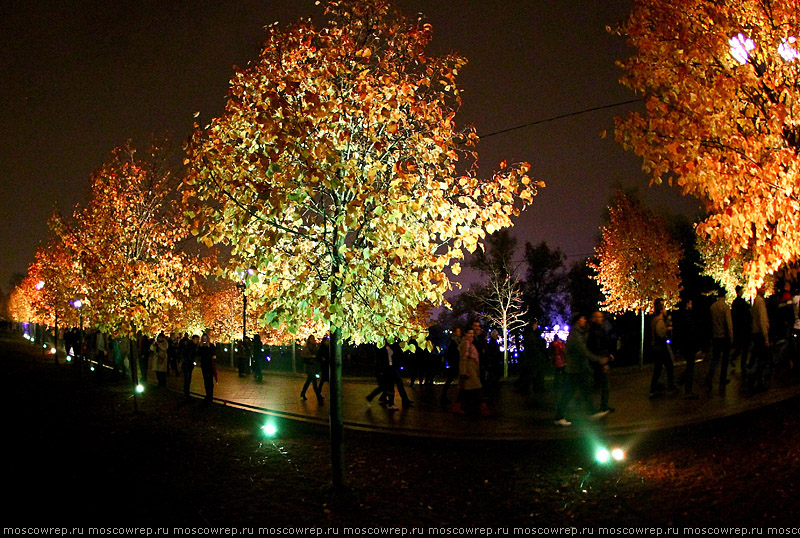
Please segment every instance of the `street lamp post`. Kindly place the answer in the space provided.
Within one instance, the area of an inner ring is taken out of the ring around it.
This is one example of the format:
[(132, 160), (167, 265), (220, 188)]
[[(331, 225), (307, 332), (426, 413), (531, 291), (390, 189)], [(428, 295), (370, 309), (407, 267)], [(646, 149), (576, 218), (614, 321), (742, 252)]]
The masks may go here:
[[(239, 274), (241, 281), (236, 284), (237, 288), (241, 291), (243, 304), (242, 319), (242, 353), (247, 354), (246, 337), (246, 326), (247, 304), (247, 297), (246, 293), (247, 283), (246, 281), (247, 277), (255, 274), (255, 270), (249, 267), (246, 271), (242, 270)], [(244, 370), (244, 363), (239, 368), (239, 374), (243, 376)]]
[(82, 373), (83, 359), (83, 347), (84, 343), (83, 322), (83, 318), (82, 309), (83, 303), (80, 299), (76, 299), (71, 302), (72, 306), (78, 311), (79, 315), (79, 328), (80, 340), (78, 344), (79, 348), (75, 355), (76, 365), (80, 373)]

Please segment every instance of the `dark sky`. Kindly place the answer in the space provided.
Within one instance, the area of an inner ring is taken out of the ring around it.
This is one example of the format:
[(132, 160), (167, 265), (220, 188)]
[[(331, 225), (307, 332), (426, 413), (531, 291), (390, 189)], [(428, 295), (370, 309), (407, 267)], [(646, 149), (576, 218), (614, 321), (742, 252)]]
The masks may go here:
[[(188, 137), (197, 110), (202, 124), (221, 111), (232, 68), (255, 58), (263, 37), (263, 26), (278, 20), (285, 25), (301, 17), (322, 15), (313, 0), (118, 0), (111, 2), (32, 0), (1, 0), (0, 5), (0, 232), (0, 288), (7, 290), (11, 274), (26, 271), (36, 249), (46, 236), (46, 222), (55, 207), (68, 214), (76, 203), (86, 201), (89, 174), (104, 161), (111, 149), (129, 139), (142, 144), (152, 132), (171, 131), (179, 141)], [(470, 61), (461, 76), (464, 104), (456, 120), (476, 125), (479, 135), (630, 99), (634, 95), (619, 84), (615, 60), (627, 54), (623, 42), (605, 32), (605, 27), (622, 19), (631, 7), (628, 0), (399, 0), (397, 5), (408, 13), (423, 12), (434, 26), (433, 52), (458, 51)], [(697, 204), (666, 188), (648, 188), (637, 157), (622, 150), (613, 140), (613, 116), (630, 109), (630, 105), (567, 118), (485, 138), (479, 146), (480, 164), (486, 175), (502, 160), (531, 162), (534, 177), (548, 182), (534, 203), (518, 220), (514, 233), (520, 243), (545, 241), (567, 254), (569, 263), (591, 254), (603, 211), (616, 184), (637, 185), (649, 205), (686, 213), (695, 211)]]

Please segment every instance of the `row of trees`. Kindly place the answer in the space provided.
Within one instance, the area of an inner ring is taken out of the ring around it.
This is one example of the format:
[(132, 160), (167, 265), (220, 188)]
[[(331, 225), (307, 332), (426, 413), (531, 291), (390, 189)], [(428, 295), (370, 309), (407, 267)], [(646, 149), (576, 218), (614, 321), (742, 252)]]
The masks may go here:
[[(52, 240), (40, 250), (13, 308), (65, 319), (72, 299), (80, 298), (90, 307), (92, 325), (111, 334), (125, 335), (206, 321), (204, 306), (211, 302), (204, 281), (211, 270), (229, 286), (222, 293), (217, 318), (234, 299), (231, 286), (248, 295), (248, 305), (262, 327), (296, 336), (331, 333), (330, 412), (334, 485), (342, 485), (344, 471), (341, 405), (342, 342), (382, 344), (395, 341), (426, 347), (429, 311), (445, 303), (444, 294), (452, 288), (449, 274), (459, 274), (459, 261), (488, 234), (508, 226), (544, 184), (528, 177), (528, 163), (503, 164), (488, 178), (478, 177), (475, 128), (458, 126), (454, 118), (462, 100), (456, 79), (466, 60), (454, 54), (437, 57), (426, 54), (433, 30), (423, 20), (400, 15), (384, 0), (328, 1), (322, 27), (304, 20), (285, 28), (271, 25), (260, 58), (232, 75), (225, 110), (205, 127), (195, 126), (181, 170), (156, 145), (141, 160), (131, 146), (120, 147), (92, 177), (90, 202), (67, 219), (56, 215), (51, 222)], [(201, 246), (185, 241), (191, 233)]]
[[(50, 226), (54, 237), (40, 250), (20, 293), (11, 298), (13, 308), (68, 318), (70, 299), (86, 299), (94, 326), (119, 335), (167, 326), (182, 316), (197, 323), (211, 292), (201, 286), (213, 267), (227, 287), (222, 303), (230, 305), (235, 288), (249, 296), (252, 313), (264, 327), (292, 335), (331, 332), (331, 430), (334, 485), (342, 484), (341, 351), (342, 341), (383, 343), (398, 340), (427, 346), (427, 314), (443, 303), (466, 252), (473, 252), (488, 234), (507, 228), (543, 185), (528, 177), (528, 164), (502, 164), (490, 178), (477, 177), (476, 130), (454, 122), (462, 100), (456, 78), (467, 61), (457, 55), (429, 56), (432, 28), (421, 19), (397, 14), (386, 0), (330, 0), (321, 27), (306, 19), (286, 28), (270, 25), (260, 57), (233, 75), (224, 112), (193, 132), (182, 171), (154, 145), (142, 159), (128, 146), (117, 149), (92, 178), (91, 201), (68, 218), (55, 215)], [(655, 182), (670, 181), (704, 202), (709, 216), (697, 226), (703, 253), (718, 281), (741, 259), (741, 272), (729, 278), (744, 283), (751, 294), (769, 274), (793, 264), (799, 255), (800, 73), (797, 66), (798, 3), (746, 0), (742, 2), (637, 0), (631, 18), (613, 31), (627, 37), (634, 54), (623, 66), (623, 82), (643, 96), (644, 110), (618, 120), (616, 135), (621, 144), (641, 155)], [(575, 281), (591, 269), (610, 310), (646, 312), (656, 295), (674, 303), (680, 291), (679, 267), (687, 259), (653, 216), (627, 199), (613, 202), (596, 258), (588, 268), (574, 267)], [(489, 286), (511, 311), (527, 296), (529, 314), (543, 319), (561, 307), (547, 302), (559, 294), (547, 288), (564, 256), (543, 246), (526, 245), (526, 258), (551, 258), (552, 263), (530, 263), (525, 287), (515, 281), (515, 266), (495, 263), (493, 250), (503, 245), (489, 241), (486, 252), (475, 256), (473, 264), (490, 276)], [(203, 249), (185, 240), (196, 235)]]

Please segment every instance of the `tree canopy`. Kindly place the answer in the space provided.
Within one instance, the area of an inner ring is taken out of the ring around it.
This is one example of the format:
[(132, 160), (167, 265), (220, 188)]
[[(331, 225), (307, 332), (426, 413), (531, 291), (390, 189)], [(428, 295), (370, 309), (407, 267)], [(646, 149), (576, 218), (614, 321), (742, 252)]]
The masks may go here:
[(609, 222), (602, 230), (602, 238), (595, 251), (596, 257), (587, 265), (596, 272), (593, 276), (599, 284), (604, 297), (603, 305), (611, 314), (632, 311), (638, 313), (652, 311), (654, 299), (662, 298), (668, 308), (677, 304), (680, 298), (681, 282), (679, 264), (682, 257), (682, 248), (670, 234), (664, 222), (642, 206), (640, 202), (619, 191), (615, 196), (609, 209)]
[(328, 1), (324, 27), (303, 20), (282, 30), (276, 24), (267, 29), (267, 40), (257, 61), (233, 75), (224, 113), (194, 135), (190, 145), (191, 174), (187, 182), (186, 199), (195, 204), (189, 213), (193, 230), (204, 242), (230, 245), (234, 261), (229, 270), (252, 267), (264, 276), (251, 282), (252, 298), (268, 304), (262, 321), (275, 326), (284, 322), (293, 333), (309, 320), (314, 320), (317, 334), (336, 327), (351, 343), (425, 340), (428, 332), (417, 307), (446, 303), (443, 294), (452, 287), (446, 268), (458, 275), (464, 250), (473, 251), (485, 234), (512, 225), (511, 217), (535, 196), (537, 186), (527, 175), (529, 164), (504, 165), (490, 179), (477, 178), (474, 128), (457, 128), (454, 117), (462, 99), (455, 79), (467, 61), (456, 55), (433, 57), (425, 53), (433, 35), (429, 24), (396, 13), (384, 0)]
[(765, 276), (800, 257), (800, 51), (800, 5), (797, 0), (780, 1), (766, 0), (717, 1), (707, 0), (636, 0), (632, 14), (615, 32), (626, 37), (635, 54), (620, 64), (624, 71), (622, 82), (644, 97), (644, 110), (617, 120), (616, 138), (626, 147), (644, 158), (644, 169), (652, 174), (653, 182), (667, 181), (703, 201), (709, 215), (697, 228), (700, 234), (727, 247), (723, 266), (735, 257), (740, 258), (751, 294), (763, 281)]

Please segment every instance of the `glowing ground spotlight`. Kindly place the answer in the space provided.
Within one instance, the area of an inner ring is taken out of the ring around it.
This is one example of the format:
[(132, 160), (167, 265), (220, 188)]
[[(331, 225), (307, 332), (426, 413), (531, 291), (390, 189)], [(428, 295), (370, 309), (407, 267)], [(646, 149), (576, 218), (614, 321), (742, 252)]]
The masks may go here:
[(597, 463), (604, 464), (612, 462), (622, 462), (625, 458), (625, 452), (622, 448), (616, 447), (610, 450), (604, 447), (598, 448), (595, 453), (595, 459)]
[(145, 389), (143, 384), (137, 384), (135, 391), (140, 394), (144, 392)]
[(263, 425), (261, 428), (265, 436), (270, 437), (274, 436), (277, 432), (277, 428), (274, 424), (270, 422)]

